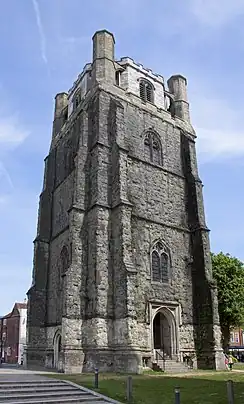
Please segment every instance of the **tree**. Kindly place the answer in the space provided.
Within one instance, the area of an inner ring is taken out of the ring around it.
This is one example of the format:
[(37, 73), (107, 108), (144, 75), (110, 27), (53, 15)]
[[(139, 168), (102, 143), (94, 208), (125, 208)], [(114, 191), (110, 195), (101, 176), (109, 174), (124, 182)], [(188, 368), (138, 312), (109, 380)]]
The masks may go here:
[(218, 254), (211, 254), (213, 271), (213, 276), (217, 283), (220, 321), (224, 350), (227, 351), (229, 346), (230, 334), (230, 329), (233, 327), (240, 327), (244, 322), (244, 266), (242, 262), (229, 254), (225, 254), (221, 252)]

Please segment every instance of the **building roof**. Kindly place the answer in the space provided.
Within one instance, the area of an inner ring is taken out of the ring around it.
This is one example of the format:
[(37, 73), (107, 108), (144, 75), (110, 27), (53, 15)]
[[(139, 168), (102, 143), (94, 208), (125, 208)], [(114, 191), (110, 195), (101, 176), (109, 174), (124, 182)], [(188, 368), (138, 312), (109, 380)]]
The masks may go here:
[(9, 313), (4, 316), (0, 318), (3, 319), (10, 317), (12, 313)]
[(27, 303), (15, 303), (15, 306), (19, 309), (27, 309)]
[(12, 311), (4, 316), (0, 316), (0, 319), (3, 319), (8, 318), (12, 316), (13, 312), (15, 309), (19, 310), (23, 309), (27, 309), (27, 303), (25, 302), (16, 302), (13, 307)]

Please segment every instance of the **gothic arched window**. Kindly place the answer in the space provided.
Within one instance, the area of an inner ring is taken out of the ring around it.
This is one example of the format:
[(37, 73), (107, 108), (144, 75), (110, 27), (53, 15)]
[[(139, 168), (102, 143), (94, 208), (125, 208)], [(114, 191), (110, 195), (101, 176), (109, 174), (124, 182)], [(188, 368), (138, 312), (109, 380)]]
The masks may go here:
[(161, 255), (161, 271), (162, 281), (163, 283), (167, 283), (168, 282), (169, 274), (169, 259), (168, 255), (164, 252)]
[(146, 160), (151, 161), (151, 147), (150, 138), (149, 134), (145, 136), (144, 143), (144, 155)]
[(144, 140), (144, 156), (147, 161), (150, 161), (158, 165), (162, 165), (162, 156), (161, 143), (157, 134), (151, 131), (147, 132), (145, 137)]
[(154, 250), (152, 253), (152, 280), (155, 281), (160, 282), (161, 278), (160, 273), (160, 257), (158, 251)]
[(140, 98), (144, 101), (153, 103), (154, 101), (154, 89), (152, 84), (148, 81), (144, 79), (140, 79), (139, 84)]
[(165, 245), (161, 242), (157, 242), (153, 248), (151, 255), (151, 267), (152, 281), (157, 282), (168, 283), (169, 279), (170, 261), (170, 260), (169, 252)]

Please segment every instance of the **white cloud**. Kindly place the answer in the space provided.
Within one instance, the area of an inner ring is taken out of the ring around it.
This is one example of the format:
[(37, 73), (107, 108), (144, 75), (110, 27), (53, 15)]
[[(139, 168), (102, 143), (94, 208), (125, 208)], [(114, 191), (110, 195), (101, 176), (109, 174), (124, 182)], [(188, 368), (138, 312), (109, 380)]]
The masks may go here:
[(236, 0), (232, 1), (226, 0), (189, 0), (189, 7), (192, 14), (196, 17), (198, 21), (204, 24), (214, 27), (218, 27), (228, 23), (240, 15), (244, 14), (244, 0)]
[(227, 159), (231, 159), (235, 157), (239, 157), (244, 155), (244, 132), (238, 132), (211, 130), (199, 128), (197, 129), (198, 139), (197, 144), (197, 148), (200, 154), (203, 155), (205, 161), (208, 160), (218, 159), (219, 160)]
[(41, 53), (42, 58), (45, 64), (49, 63), (48, 62), (46, 52), (46, 39), (43, 28), (38, 1), (36, 0), (32, 0), (32, 2), (35, 14), (36, 20), (37, 25), (40, 39)]
[(227, 159), (244, 155), (244, 131), (242, 131), (242, 112), (229, 105), (227, 101), (215, 98), (210, 95), (208, 96), (204, 96), (202, 89), (198, 88), (199, 89), (189, 96), (190, 100), (191, 116), (193, 125), (196, 131), (198, 137), (197, 142), (197, 148), (204, 161), (209, 160), (216, 159), (220, 160)]
[(21, 127), (17, 115), (13, 115), (9, 116), (0, 117), (0, 139), (1, 149), (3, 146), (12, 148), (19, 144), (23, 142), (30, 133), (26, 130), (22, 128)]

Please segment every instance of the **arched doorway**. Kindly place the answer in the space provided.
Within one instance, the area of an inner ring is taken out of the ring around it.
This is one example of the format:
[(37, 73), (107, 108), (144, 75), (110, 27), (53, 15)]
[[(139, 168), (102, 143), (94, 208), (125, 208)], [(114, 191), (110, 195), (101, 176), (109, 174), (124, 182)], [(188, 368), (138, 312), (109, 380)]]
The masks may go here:
[(176, 337), (175, 322), (172, 314), (165, 310), (161, 309), (155, 314), (153, 321), (153, 343), (154, 349), (158, 351), (166, 358), (172, 358), (176, 353)]
[(55, 336), (54, 341), (54, 368), (59, 369), (59, 366), (61, 354), (62, 343), (61, 336), (59, 333)]

